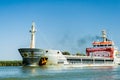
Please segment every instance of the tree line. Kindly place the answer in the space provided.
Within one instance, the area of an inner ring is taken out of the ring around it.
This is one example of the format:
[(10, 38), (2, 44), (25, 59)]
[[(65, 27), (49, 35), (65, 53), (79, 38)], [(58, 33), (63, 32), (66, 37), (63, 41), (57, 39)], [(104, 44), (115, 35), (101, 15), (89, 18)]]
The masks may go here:
[[(66, 51), (62, 52), (63, 55), (71, 55), (70, 52)], [(83, 53), (78, 53), (80, 52), (76, 53), (75, 55), (80, 56), (85, 56), (85, 54)]]
[(22, 61), (0, 61), (0, 66), (22, 66)]

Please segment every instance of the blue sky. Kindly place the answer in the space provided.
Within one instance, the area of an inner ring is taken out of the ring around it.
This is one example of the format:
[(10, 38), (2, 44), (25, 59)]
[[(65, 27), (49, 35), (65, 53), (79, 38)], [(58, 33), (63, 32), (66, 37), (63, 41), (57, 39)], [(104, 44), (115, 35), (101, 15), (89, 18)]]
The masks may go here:
[(0, 38), (0, 47), (0, 51), (1, 57), (0, 55), (0, 60), (20, 60), (22, 59), (18, 51), (18, 47), (19, 48), (29, 47), (30, 43), (30, 35), (29, 31), (33, 20), (36, 24), (37, 31), (36, 34), (36, 46), (37, 48), (48, 49), (55, 49), (63, 51), (68, 51), (73, 54), (79, 52), (84, 52), (86, 47), (92, 47), (91, 43), (95, 40), (96, 36), (100, 36), (101, 34), (101, 30), (105, 29), (108, 33), (108, 37), (113, 40), (118, 48), (120, 48), (120, 0), (0, 0)]

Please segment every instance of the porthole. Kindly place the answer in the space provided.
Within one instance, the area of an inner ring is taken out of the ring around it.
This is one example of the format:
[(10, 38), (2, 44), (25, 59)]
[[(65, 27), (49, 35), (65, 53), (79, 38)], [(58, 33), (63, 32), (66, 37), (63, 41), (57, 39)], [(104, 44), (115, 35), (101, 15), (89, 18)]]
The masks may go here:
[(59, 54), (59, 51), (56, 53)]
[(48, 53), (48, 50), (46, 50), (46, 53)]
[(24, 57), (28, 57), (28, 54), (27, 53), (23, 53), (22, 56)]

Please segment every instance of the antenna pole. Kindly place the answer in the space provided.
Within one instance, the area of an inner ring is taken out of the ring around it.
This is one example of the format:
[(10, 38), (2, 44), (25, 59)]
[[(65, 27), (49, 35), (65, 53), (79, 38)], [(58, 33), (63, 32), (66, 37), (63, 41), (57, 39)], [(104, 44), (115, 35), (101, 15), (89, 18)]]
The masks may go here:
[(103, 29), (102, 34), (103, 42), (105, 42), (107, 38), (106, 33), (105, 29), (104, 31)]

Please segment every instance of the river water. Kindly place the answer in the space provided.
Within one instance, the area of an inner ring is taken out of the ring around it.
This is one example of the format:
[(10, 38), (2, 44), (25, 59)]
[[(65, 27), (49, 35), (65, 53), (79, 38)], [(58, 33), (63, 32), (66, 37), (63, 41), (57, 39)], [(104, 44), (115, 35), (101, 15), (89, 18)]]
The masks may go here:
[(52, 67), (24, 67), (20, 66), (14, 67), (9, 66), (11, 67), (0, 67), (0, 80), (120, 80), (120, 66), (112, 67), (89, 67), (73, 68), (68, 68)]

